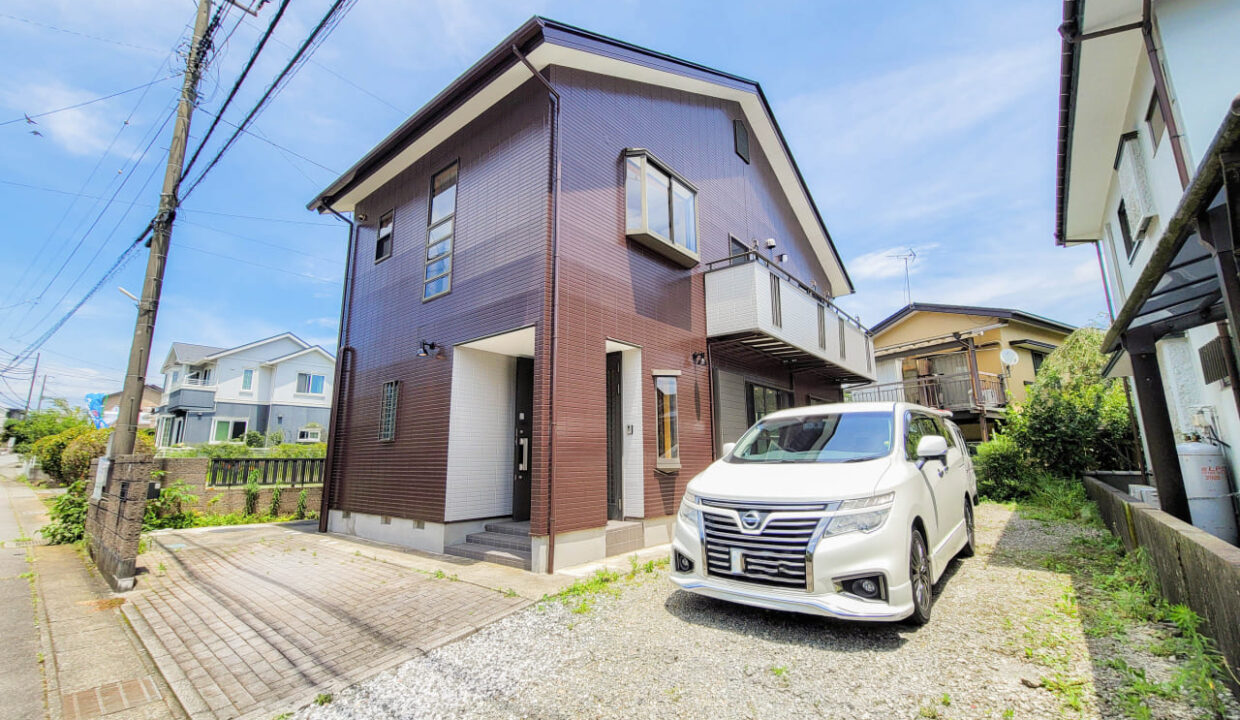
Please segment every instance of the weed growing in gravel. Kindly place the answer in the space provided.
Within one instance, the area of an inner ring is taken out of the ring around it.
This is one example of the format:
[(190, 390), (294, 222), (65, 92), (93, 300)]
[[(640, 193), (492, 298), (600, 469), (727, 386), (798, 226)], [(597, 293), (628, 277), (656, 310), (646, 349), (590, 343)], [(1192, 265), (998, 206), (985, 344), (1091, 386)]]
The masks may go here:
[(787, 687), (790, 683), (789, 670), (787, 666), (772, 666), (769, 670), (776, 679), (780, 681), (781, 685)]
[(334, 696), (330, 693), (320, 693), (315, 698), (313, 702), (316, 706), (323, 706), (332, 702)]
[(951, 698), (948, 693), (944, 693), (940, 699), (941, 704), (946, 707), (951, 706)]
[(572, 605), (572, 613), (581, 614), (587, 613), (592, 609), (594, 598), (602, 593), (614, 596), (619, 595), (619, 589), (615, 584), (622, 578), (619, 572), (604, 568), (597, 571), (594, 575), (587, 579), (577, 581), (553, 597), (566, 605)]
[(919, 717), (932, 719), (940, 717), (938, 709), (932, 705), (924, 705), (919, 708)]

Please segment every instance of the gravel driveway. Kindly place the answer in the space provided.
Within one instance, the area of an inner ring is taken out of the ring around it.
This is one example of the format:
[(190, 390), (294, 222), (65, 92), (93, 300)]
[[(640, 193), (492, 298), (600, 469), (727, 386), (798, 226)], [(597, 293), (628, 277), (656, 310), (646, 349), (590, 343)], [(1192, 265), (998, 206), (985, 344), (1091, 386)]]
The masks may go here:
[[(1087, 640), (1074, 616), (1071, 576), (1042, 569), (1034, 559), (1040, 551), (1068, 547), (1073, 537), (1096, 530), (1023, 519), (999, 505), (982, 505), (977, 512), (979, 556), (953, 564), (940, 584), (932, 622), (922, 630), (900, 625), (860, 625), (736, 606), (677, 591), (661, 572), (636, 576), (617, 597), (603, 596), (584, 614), (554, 600), (515, 614), (465, 640), (434, 651), (340, 694), (329, 704), (304, 708), (297, 718), (791, 718), (996, 718), (1123, 717), (1109, 698), (1116, 684), (1099, 657), (1097, 640)], [(1079, 709), (1066, 706), (1064, 696), (1039, 686), (1048, 669), (1037, 658), (1050, 645), (1066, 659), (1061, 677), (1077, 681)], [(1169, 675), (1168, 662), (1147, 653), (1134, 659), (1129, 649), (1128, 661), (1146, 667), (1153, 677)], [(1155, 717), (1195, 717), (1189, 708), (1166, 702), (1155, 707)]]

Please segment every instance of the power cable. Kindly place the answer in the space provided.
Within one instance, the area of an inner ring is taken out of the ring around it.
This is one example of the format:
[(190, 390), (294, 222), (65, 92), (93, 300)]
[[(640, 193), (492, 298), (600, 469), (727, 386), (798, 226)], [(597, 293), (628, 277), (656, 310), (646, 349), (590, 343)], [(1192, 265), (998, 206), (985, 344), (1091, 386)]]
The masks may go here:
[(264, 33), (252, 51), (248, 60), (237, 78), (220, 108), (214, 116), (213, 121), (181, 173), (181, 181), (187, 176), (221, 120), (223, 115), (235, 97), (284, 14), (291, 0), (283, 0)]
[(132, 88), (64, 107), (38, 113), (0, 122), (0, 126), (23, 122), (79, 108), (99, 102), (141, 90), (182, 75), (178, 72)]
[(89, 34), (78, 31), (62, 28), (48, 24), (16, 16), (0, 13), (0, 17), (63, 33), (75, 35), (86, 38), (119, 46), (131, 48), (151, 52), (164, 52), (155, 48), (146, 47)]
[[(260, 133), (257, 127), (246, 129), (241, 129), (242, 132), (270, 145), (285, 154), (290, 155), (307, 162), (335, 175), (339, 175), (339, 172), (312, 159), (296, 152), (271, 140)], [(198, 111), (213, 117), (219, 121), (234, 128), (239, 128), (239, 126), (206, 109), (198, 108)]]
[(236, 129), (197, 178), (181, 196), (177, 202), (184, 202), (202, 182), (243, 131), (282, 87), (285, 80), (289, 77), (295, 66), (299, 67), (303, 56), (333, 19), (342, 6), (347, 4), (351, 7), (356, 0), (336, 0), (327, 12), (270, 85)]

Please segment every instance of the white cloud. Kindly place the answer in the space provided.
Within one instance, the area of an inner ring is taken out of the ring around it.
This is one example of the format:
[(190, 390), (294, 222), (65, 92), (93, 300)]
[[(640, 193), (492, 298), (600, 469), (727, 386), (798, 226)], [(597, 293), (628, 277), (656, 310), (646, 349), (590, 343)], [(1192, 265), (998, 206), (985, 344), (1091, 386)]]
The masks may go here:
[[(105, 105), (101, 103), (45, 116), (37, 119), (37, 125), (25, 126), (30, 130), (38, 131), (43, 138), (31, 137), (35, 140), (52, 143), (73, 154), (82, 155), (96, 154), (107, 147), (110, 139), (115, 133), (118, 121), (111, 117)], [(28, 115), (34, 115), (84, 102), (98, 97), (100, 92), (71, 87), (58, 81), (40, 81), (7, 87), (2, 91), (4, 104), (18, 108)]]
[(904, 276), (906, 266), (904, 260), (898, 256), (912, 251), (917, 255), (908, 264), (909, 275), (919, 274), (926, 265), (926, 256), (939, 247), (939, 243), (930, 243), (915, 247), (895, 246), (870, 252), (851, 259), (846, 264), (850, 277), (856, 280), (894, 278)]

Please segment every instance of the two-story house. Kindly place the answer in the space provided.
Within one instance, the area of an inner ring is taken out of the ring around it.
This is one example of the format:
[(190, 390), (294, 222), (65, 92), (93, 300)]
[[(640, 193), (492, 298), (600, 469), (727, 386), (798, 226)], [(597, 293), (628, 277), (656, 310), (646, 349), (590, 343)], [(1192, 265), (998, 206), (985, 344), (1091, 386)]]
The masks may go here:
[(1057, 187), (1056, 235), (1059, 245), (1093, 245), (1103, 269), (1114, 319), (1103, 344), (1114, 355), (1108, 373), (1129, 377), (1136, 395), (1146, 448), (1162, 508), (1188, 521), (1189, 513), (1176, 446), (1188, 434), (1216, 438), (1225, 442), (1233, 475), (1240, 470), (1240, 418), (1237, 414), (1237, 317), (1240, 313), (1235, 246), (1240, 240), (1240, 122), (1240, 3), (1209, 0), (1068, 0), (1064, 3)]
[(866, 330), (831, 302), (853, 288), (759, 86), (752, 81), (542, 18), (531, 18), (313, 200), (311, 209), (353, 215), (341, 328), (339, 374), (321, 529), (548, 571), (667, 541), (685, 484), (760, 415), (785, 404), (839, 400), (842, 383), (872, 380), (872, 347)]
[(161, 368), (165, 382), (156, 435), (157, 446), (240, 441), (248, 431), (282, 432), (285, 442), (325, 442), (332, 402), (335, 358), (321, 347), (311, 345), (291, 333), (287, 333), (229, 349), (184, 343), (173, 343)]
[[(1008, 401), (1024, 402), (1026, 386), (1032, 383), (1041, 363), (1075, 328), (1070, 325), (1016, 309), (952, 305), (914, 302), (902, 308), (872, 327), (877, 383), (848, 390), (851, 401), (908, 401), (948, 411), (970, 442), (987, 440), (994, 421), (1002, 418)], [(1015, 362), (1004, 362), (1005, 350), (1012, 350)]]

